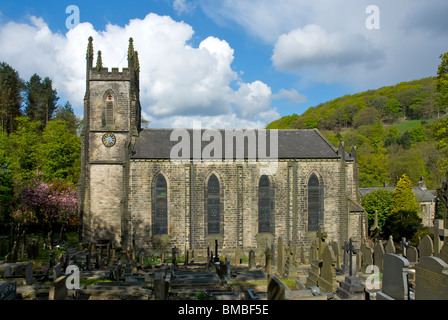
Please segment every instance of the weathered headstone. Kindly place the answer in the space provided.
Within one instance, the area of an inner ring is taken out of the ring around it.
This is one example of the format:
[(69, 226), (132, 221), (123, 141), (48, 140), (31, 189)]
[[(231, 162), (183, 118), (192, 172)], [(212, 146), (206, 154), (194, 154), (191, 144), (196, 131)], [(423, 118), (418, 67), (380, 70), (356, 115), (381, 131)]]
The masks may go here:
[(332, 241), (330, 245), (331, 245), (336, 259), (335, 266), (336, 269), (340, 269), (341, 266), (340, 255), (339, 243), (335, 241)]
[(249, 263), (248, 261), (249, 266), (249, 270), (251, 270), (255, 269), (256, 266), (255, 261), (255, 252), (252, 250), (250, 250), (249, 253)]
[(271, 275), (268, 275), (268, 279), (267, 280), (268, 284), (267, 291), (267, 300), (285, 300), (285, 288), (282, 282), (275, 277)]
[(318, 279), (318, 284), (321, 289), (326, 292), (332, 293), (336, 291), (338, 286), (336, 282), (336, 271), (335, 267), (336, 261), (336, 256), (331, 245), (325, 245), (322, 256), (322, 266), (319, 281)]
[(434, 249), (433, 242), (430, 236), (429, 235), (425, 235), (421, 240), (418, 246), (419, 254), (420, 258), (426, 256), (432, 256), (434, 252)]
[(379, 269), (380, 273), (384, 272), (383, 271), (383, 257), (385, 253), (385, 251), (383, 245), (382, 245), (380, 240), (378, 241), (377, 241), (374, 247), (374, 263)]
[(48, 300), (65, 300), (67, 295), (67, 291), (66, 280), (69, 276), (67, 275), (57, 278), (50, 286), (49, 296)]
[(270, 247), (268, 245), (265, 250), (265, 272), (268, 273), (268, 274), (272, 272), (272, 252)]
[(390, 253), (384, 254), (384, 266), (382, 284), (382, 291), (377, 293), (377, 300), (408, 300), (409, 298), (408, 278), (409, 266), (409, 261), (405, 258), (396, 254)]
[(153, 288), (154, 296), (155, 300), (165, 300), (167, 297), (168, 289), (170, 288), (167, 288), (165, 278), (165, 274), (162, 272), (157, 272), (154, 277), (154, 284)]
[(430, 227), (429, 230), (434, 236), (434, 255), (437, 257), (443, 245), (443, 239), (440, 238), (443, 238), (448, 237), (448, 229), (444, 229), (444, 221), (441, 219), (434, 219), (434, 227)]
[(235, 250), (235, 264), (240, 264), (241, 262), (241, 249), (238, 245)]
[(277, 265), (277, 272), (280, 277), (283, 277), (284, 273), (285, 261), (285, 252), (284, 248), (283, 239), (280, 237), (279, 236), (278, 242), (278, 246)]
[(410, 263), (414, 263), (418, 262), (419, 255), (418, 250), (416, 247), (412, 246), (408, 246), (406, 250), (406, 257)]
[(339, 285), (341, 286), (337, 288), (336, 294), (343, 299), (351, 299), (362, 300), (364, 297), (364, 286), (362, 285), (360, 277), (356, 276), (358, 263), (357, 253), (359, 250), (359, 248), (353, 241), (351, 237), (348, 244), (349, 264), (349, 274), (345, 276), (345, 280)]
[(415, 295), (415, 300), (448, 300), (448, 264), (438, 257), (428, 256), (422, 256), (416, 268)]
[(448, 242), (446, 242), (442, 247), (439, 254), (439, 258), (440, 258), (446, 263), (448, 263)]
[(22, 267), (22, 273), (24, 277), (24, 284), (27, 285), (32, 285), (33, 283), (33, 264), (34, 263), (30, 262), (28, 263)]
[(385, 247), (385, 253), (396, 253), (396, 250), (394, 244), (393, 237), (394, 236), (390, 235)]
[(364, 269), (368, 267), (369, 265), (373, 265), (373, 249), (369, 246), (367, 244), (365, 240), (364, 239), (361, 246), (362, 258), (362, 266)]

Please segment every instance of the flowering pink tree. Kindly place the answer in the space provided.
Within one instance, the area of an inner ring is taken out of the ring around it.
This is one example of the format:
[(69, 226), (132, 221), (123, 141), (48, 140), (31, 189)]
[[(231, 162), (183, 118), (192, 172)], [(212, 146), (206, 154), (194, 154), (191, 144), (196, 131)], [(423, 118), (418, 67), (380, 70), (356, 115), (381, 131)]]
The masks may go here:
[(37, 222), (49, 225), (56, 223), (65, 223), (72, 226), (76, 225), (78, 221), (77, 212), (77, 192), (72, 186), (58, 179), (54, 179), (49, 182), (44, 181), (41, 172), (37, 172), (36, 176), (29, 181), (23, 188), (20, 194), (20, 198), (23, 212), (27, 212), (31, 211)]

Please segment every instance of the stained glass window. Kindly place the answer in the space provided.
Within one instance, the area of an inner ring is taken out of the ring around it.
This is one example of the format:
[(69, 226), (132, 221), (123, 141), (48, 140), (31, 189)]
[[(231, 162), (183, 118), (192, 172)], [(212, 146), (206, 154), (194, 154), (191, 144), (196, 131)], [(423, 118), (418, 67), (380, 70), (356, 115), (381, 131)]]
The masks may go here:
[(260, 179), (259, 183), (258, 194), (258, 233), (267, 233), (271, 232), (271, 190), (269, 178), (264, 174)]
[(162, 174), (160, 174), (157, 179), (155, 185), (155, 194), (154, 217), (154, 235), (164, 235), (168, 233), (167, 208), (167, 185), (166, 180)]
[(219, 182), (216, 176), (212, 175), (208, 180), (207, 199), (207, 220), (208, 234), (220, 234), (220, 187)]
[(317, 231), (320, 222), (321, 202), (321, 191), (320, 193), (321, 188), (318, 177), (313, 173), (308, 182), (308, 231), (313, 232)]

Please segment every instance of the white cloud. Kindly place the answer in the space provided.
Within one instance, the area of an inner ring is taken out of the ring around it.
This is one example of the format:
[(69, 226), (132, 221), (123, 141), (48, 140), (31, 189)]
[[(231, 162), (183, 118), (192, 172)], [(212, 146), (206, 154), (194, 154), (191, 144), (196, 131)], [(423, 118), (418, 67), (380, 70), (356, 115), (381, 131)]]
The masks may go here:
[[(311, 1), (297, 0), (259, 0), (255, 2), (251, 0), (221, 0), (218, 5), (215, 0), (200, 0), (200, 4), (206, 14), (218, 24), (227, 26), (239, 25), (245, 33), (274, 47), (272, 61), (277, 70), (295, 71), (300, 86), (309, 88), (322, 83), (338, 83), (348, 85), (357, 91), (370, 89), (403, 81), (435, 75), (439, 54), (448, 51), (448, 34), (444, 31), (448, 25), (448, 19), (445, 18), (448, 7), (447, 0), (435, 0), (423, 2), (418, 0), (378, 0), (373, 3), (350, 0), (315, 0)], [(367, 18), (366, 9), (369, 4), (375, 4), (380, 10), (380, 30), (367, 30), (365, 23)]]
[(326, 65), (345, 66), (353, 64), (373, 64), (379, 61), (382, 57), (382, 52), (376, 48), (363, 36), (359, 34), (352, 34), (336, 32), (332, 33), (328, 32), (318, 25), (308, 25), (303, 28), (295, 29), (288, 33), (280, 36), (273, 50), (272, 60), (275, 67), (281, 70), (293, 71), (309, 67)]
[[(151, 127), (162, 127), (193, 126), (188, 121), (198, 117), (212, 127), (220, 126), (224, 128), (239, 125), (247, 127), (264, 127), (263, 115), (277, 113), (270, 105), (271, 88), (260, 80), (249, 83), (243, 82), (232, 68), (234, 51), (226, 41), (213, 37), (206, 38), (195, 48), (189, 44), (194, 32), (191, 26), (183, 22), (176, 22), (172, 18), (151, 13), (143, 19), (132, 19), (124, 27), (108, 24), (105, 30), (95, 30), (90, 23), (81, 23), (64, 35), (52, 32), (42, 18), (31, 17), (29, 24), (11, 22), (0, 26), (0, 60), (6, 61), (17, 70), (23, 78), (27, 79), (34, 73), (52, 78), (58, 93), (73, 104), (77, 113), (81, 115), (85, 90), (85, 56), (88, 37), (92, 35), (96, 61), (97, 50), (102, 50), (103, 67), (127, 67), (127, 58), (128, 38), (133, 36), (135, 49), (139, 52), (140, 68), (140, 99), (143, 110), (151, 122)], [(231, 85), (237, 84), (237, 90), (232, 89)]]
[(287, 100), (289, 104), (298, 104), (303, 103), (307, 101), (307, 97), (304, 95), (300, 93), (295, 89), (285, 90), (287, 89), (279, 89), (281, 90), (277, 93), (272, 95), (272, 99), (285, 99)]
[(176, 14), (181, 15), (185, 13), (187, 14), (192, 12), (195, 8), (196, 7), (195, 4), (187, 0), (174, 0), (173, 3), (173, 9), (178, 13)]

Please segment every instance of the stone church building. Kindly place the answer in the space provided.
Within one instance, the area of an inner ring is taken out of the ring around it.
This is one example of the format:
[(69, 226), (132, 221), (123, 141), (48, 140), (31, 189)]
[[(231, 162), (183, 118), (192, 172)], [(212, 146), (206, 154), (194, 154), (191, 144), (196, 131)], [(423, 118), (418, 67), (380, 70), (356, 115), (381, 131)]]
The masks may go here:
[[(316, 130), (235, 130), (243, 135), (243, 155), (227, 157), (228, 148), (208, 157), (195, 157), (193, 148), (195, 136), (199, 137), (199, 152), (204, 152), (210, 140), (204, 139), (205, 129), (182, 130), (192, 150), (182, 150), (184, 157), (174, 160), (171, 154), (181, 140), (172, 138), (175, 129), (141, 129), (141, 106), (139, 100), (139, 59), (131, 38), (128, 50), (128, 67), (121, 70), (103, 68), (100, 58), (94, 67), (92, 38), (89, 38), (87, 53), (86, 90), (84, 101), (84, 125), (82, 135), (82, 171), (78, 188), (80, 240), (85, 243), (108, 239), (123, 249), (133, 244), (137, 250), (149, 254), (161, 246), (191, 249), (205, 253), (208, 245), (212, 249), (217, 238), (221, 253), (234, 253), (236, 249), (264, 251), (266, 245), (276, 243), (280, 237), (287, 243), (305, 247), (306, 252), (320, 227), (324, 227), (329, 240), (343, 241), (353, 237), (358, 240), (367, 233), (367, 216), (359, 205), (358, 174), (355, 147), (349, 153), (341, 142), (337, 149)], [(266, 133), (267, 144), (273, 150), (272, 141), (277, 152), (276, 159), (259, 156), (249, 157), (251, 145), (257, 150), (263, 143), (261, 133)], [(214, 134), (223, 134), (223, 146), (238, 140), (223, 130), (213, 130)]]

